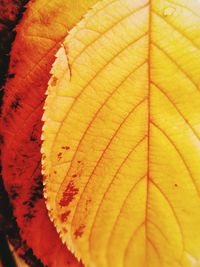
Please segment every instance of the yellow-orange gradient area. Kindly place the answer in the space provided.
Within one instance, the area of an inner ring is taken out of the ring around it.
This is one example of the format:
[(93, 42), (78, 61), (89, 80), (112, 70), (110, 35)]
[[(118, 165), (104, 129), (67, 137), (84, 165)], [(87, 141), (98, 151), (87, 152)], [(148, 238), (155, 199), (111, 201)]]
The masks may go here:
[(53, 220), (62, 239), (88, 267), (187, 267), (200, 266), (200, 89), (200, 1), (174, 0), (103, 0), (93, 7), (76, 27), (72, 29), (57, 54), (57, 58), (52, 69), (52, 77), (49, 84), (45, 106), (43, 136), (43, 169), (45, 176), (45, 194), (50, 215)]

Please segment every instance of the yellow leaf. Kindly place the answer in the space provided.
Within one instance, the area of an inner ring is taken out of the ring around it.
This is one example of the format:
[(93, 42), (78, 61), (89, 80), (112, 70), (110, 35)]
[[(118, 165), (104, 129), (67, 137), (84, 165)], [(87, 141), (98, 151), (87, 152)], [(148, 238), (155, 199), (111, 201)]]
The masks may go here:
[(183, 267), (200, 266), (200, 235), (199, 231), (200, 219), (200, 90), (200, 2), (196, 0), (153, 0), (149, 1), (117, 0), (104, 0), (99, 2), (71, 32), (58, 52), (56, 61), (52, 70), (52, 79), (56, 79), (56, 84), (49, 83), (45, 107), (43, 136), (44, 141), (42, 150), (44, 154), (43, 167), (46, 178), (45, 183), (48, 208), (63, 241), (82, 259), (86, 266), (105, 267)]

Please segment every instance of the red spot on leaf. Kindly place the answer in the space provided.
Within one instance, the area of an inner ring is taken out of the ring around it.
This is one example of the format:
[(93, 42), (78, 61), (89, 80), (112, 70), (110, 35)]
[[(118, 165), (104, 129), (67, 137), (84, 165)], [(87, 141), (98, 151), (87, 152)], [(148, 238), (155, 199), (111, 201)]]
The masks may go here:
[(61, 214), (61, 220), (63, 223), (66, 222), (69, 215), (71, 211), (67, 210), (69, 211), (64, 212), (66, 213)]
[(62, 199), (61, 199), (59, 204), (62, 206), (68, 206), (69, 204), (74, 198), (78, 193), (79, 192), (78, 188), (75, 187), (73, 183), (74, 182), (70, 182), (67, 187), (65, 191), (64, 190), (63, 195)]
[(74, 235), (76, 239), (81, 237), (83, 234), (84, 228), (85, 230), (85, 225), (81, 224), (79, 228), (74, 232)]

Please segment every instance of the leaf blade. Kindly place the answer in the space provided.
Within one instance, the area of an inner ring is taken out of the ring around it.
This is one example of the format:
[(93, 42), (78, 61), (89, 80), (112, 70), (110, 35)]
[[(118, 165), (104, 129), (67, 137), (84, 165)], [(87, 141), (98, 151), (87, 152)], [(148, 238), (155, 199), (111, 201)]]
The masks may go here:
[[(162, 1), (142, 1), (138, 3), (128, 1), (103, 1), (96, 6), (92, 10), (69, 35), (63, 45), (67, 47), (68, 64), (67, 68), (71, 75), (62, 80), (65, 87), (48, 88), (49, 94), (45, 103), (43, 152), (46, 157), (43, 164), (46, 177), (46, 192), (51, 215), (65, 242), (74, 249), (76, 254), (81, 257), (86, 265), (113, 266), (192, 266), (191, 258), (198, 264), (200, 236), (190, 229), (198, 229), (199, 215), (193, 212), (199, 205), (199, 188), (200, 188), (198, 163), (200, 154), (199, 145), (199, 106), (200, 102), (199, 89), (199, 41), (197, 37), (199, 32), (199, 18), (194, 11), (200, 7), (196, 1), (185, 3)], [(66, 105), (62, 105), (61, 98), (66, 99)], [(135, 145), (137, 150), (130, 154)], [(59, 68), (59, 54), (56, 64)], [(68, 217), (62, 220), (63, 213)], [(183, 203), (185, 197), (188, 204)], [(54, 123), (56, 110), (56, 124)], [(50, 145), (47, 141), (51, 138)], [(55, 109), (51, 112), (53, 105)], [(66, 235), (65, 230), (69, 231)]]

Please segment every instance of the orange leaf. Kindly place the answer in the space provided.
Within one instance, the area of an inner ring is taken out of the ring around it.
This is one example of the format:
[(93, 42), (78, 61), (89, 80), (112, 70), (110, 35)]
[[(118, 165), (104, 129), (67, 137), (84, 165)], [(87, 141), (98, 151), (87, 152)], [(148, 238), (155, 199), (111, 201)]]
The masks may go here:
[(4, 105), (2, 109), (2, 134), (4, 139), (4, 143), (2, 147), (2, 171), (5, 185), (14, 207), (14, 212), (23, 238), (33, 250), (36, 256), (40, 258), (46, 266), (82, 266), (62, 244), (53, 226), (48, 217), (42, 193), (42, 179), (40, 162), (41, 158), (40, 151), (40, 147), (41, 143), (40, 138), (42, 125), (41, 120), (45, 89), (50, 76), (49, 74), (55, 53), (64, 37), (72, 26), (79, 20), (89, 7), (98, 0), (82, 1), (61, 0), (47, 1), (42, 0), (40, 1), (31, 1), (28, 6), (22, 21), (17, 28), (17, 36), (11, 54), (10, 71), (10, 76), (14, 78), (8, 80), (3, 101)]
[(75, 28), (68, 35), (58, 53), (52, 71), (52, 77), (49, 84), (44, 116), (44, 141), (42, 150), (44, 154), (45, 192), (48, 200), (47, 207), (63, 240), (87, 266), (110, 267), (139, 267), (143, 266), (154, 267), (185, 267), (200, 266), (200, 235), (199, 231), (200, 219), (200, 170), (199, 166), (200, 156), (200, 18), (200, 2), (195, 0), (188, 1), (174, 0), (143, 0), (139, 1), (125, 0), (103, 0), (97, 4)]

